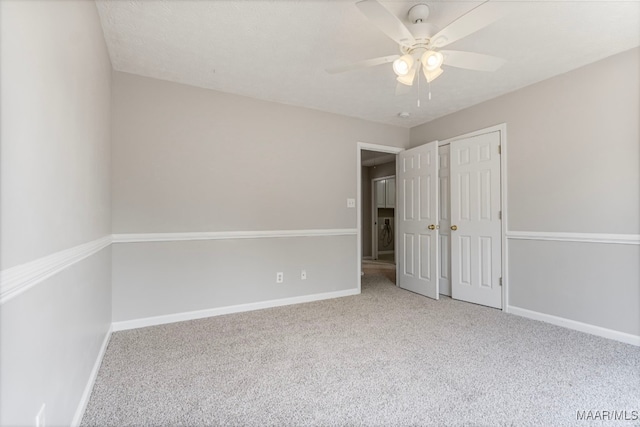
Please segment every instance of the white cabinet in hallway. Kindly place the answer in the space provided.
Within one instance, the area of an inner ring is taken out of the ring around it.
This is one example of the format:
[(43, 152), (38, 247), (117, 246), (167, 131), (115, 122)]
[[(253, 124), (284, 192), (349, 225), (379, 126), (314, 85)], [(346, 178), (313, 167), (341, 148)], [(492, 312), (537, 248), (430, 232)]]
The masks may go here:
[(376, 183), (376, 206), (379, 208), (395, 208), (395, 178), (388, 178), (375, 181)]

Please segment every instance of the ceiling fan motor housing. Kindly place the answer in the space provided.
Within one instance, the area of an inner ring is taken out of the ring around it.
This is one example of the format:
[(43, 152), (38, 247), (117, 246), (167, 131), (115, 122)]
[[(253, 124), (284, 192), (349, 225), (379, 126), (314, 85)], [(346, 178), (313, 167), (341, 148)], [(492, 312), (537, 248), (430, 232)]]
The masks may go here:
[(408, 17), (411, 24), (415, 24), (425, 22), (429, 16), (430, 12), (429, 6), (425, 4), (417, 4), (410, 9), (408, 13)]
[(409, 9), (407, 16), (410, 24), (409, 27), (411, 32), (414, 36), (415, 40), (414, 44), (410, 46), (403, 46), (401, 49), (405, 54), (412, 50), (419, 47), (428, 48), (430, 37), (438, 31), (434, 24), (426, 22), (430, 14), (430, 7), (425, 4), (418, 4)]

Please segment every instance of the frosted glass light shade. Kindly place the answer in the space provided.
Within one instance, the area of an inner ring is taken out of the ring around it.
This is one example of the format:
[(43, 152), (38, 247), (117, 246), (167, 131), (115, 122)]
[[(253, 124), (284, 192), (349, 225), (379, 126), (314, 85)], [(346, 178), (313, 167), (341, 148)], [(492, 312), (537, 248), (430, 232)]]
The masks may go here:
[(436, 70), (440, 68), (443, 63), (444, 57), (440, 52), (432, 51), (428, 51), (423, 54), (421, 58), (421, 62), (426, 70), (431, 72)]
[(411, 73), (404, 76), (399, 76), (397, 77), (397, 81), (403, 84), (408, 86), (412, 86), (415, 75), (415, 73)]
[(427, 68), (423, 66), (423, 72), (426, 79), (429, 83), (434, 80), (441, 75), (443, 71), (441, 67), (435, 70), (431, 71), (427, 70)]
[(412, 56), (405, 54), (393, 62), (393, 69), (395, 73), (399, 76), (406, 76), (411, 70), (414, 64), (414, 60)]

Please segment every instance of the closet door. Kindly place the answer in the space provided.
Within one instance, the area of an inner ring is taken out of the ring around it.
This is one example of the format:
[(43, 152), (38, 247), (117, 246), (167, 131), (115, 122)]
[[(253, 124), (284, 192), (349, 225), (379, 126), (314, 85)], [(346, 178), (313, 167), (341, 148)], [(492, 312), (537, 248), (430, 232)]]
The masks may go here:
[(398, 203), (398, 275), (400, 287), (435, 299), (439, 298), (438, 232), (437, 228), (438, 208), (438, 145), (436, 141), (400, 153), (397, 173), (398, 187), (397, 199)]
[(501, 265), (500, 172), (499, 132), (497, 131), (451, 142), (450, 146), (451, 212), (451, 285), (453, 298), (497, 308), (502, 308), (502, 290), (500, 284)]

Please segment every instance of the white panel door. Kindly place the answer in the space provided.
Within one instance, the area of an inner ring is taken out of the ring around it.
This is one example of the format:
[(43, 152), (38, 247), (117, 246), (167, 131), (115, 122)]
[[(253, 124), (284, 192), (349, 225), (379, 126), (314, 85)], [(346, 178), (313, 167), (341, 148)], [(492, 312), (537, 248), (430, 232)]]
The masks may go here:
[(439, 298), (438, 232), (437, 228), (438, 204), (438, 145), (436, 141), (400, 153), (396, 177), (398, 184), (397, 194), (398, 218), (398, 275), (400, 287), (435, 299)]
[(439, 288), (440, 294), (451, 296), (451, 286), (450, 279), (451, 275), (450, 260), (450, 157), (450, 145), (445, 145), (439, 147), (439, 202), (439, 254), (440, 260), (439, 277)]
[(501, 260), (500, 177), (500, 156), (499, 152), (500, 136), (497, 131), (452, 142), (450, 146), (451, 214), (451, 285), (453, 298), (496, 308), (502, 308), (502, 295), (500, 283), (501, 267)]

